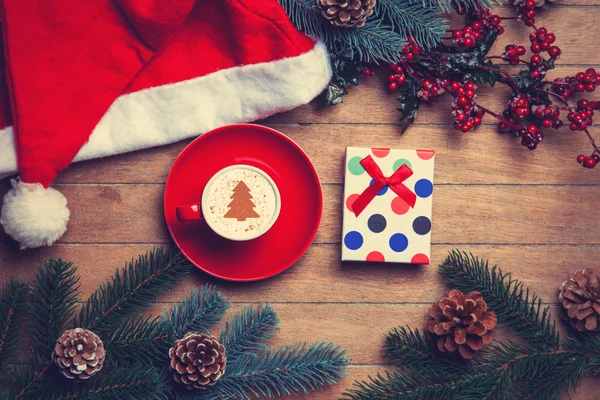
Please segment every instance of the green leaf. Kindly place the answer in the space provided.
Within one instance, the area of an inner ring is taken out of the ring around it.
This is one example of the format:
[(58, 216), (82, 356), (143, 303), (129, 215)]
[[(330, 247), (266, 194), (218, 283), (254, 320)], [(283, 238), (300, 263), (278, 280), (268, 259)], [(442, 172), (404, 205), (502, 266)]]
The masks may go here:
[(215, 291), (214, 287), (210, 286), (205, 286), (198, 288), (194, 288), (189, 295), (186, 295), (185, 299), (174, 304), (170, 310), (163, 313), (162, 320), (169, 323), (173, 330), (175, 337), (179, 339), (189, 332), (199, 332), (208, 333), (210, 328), (216, 325), (221, 319), (229, 307), (229, 302), (222, 297), (220, 292)]
[(500, 67), (494, 64), (490, 61), (487, 61), (482, 64), (482, 67), (493, 70), (472, 69), (465, 72), (464, 76), (466, 80), (472, 81), (481, 86), (488, 84), (493, 87), (495, 83), (503, 79), (503, 75), (495, 70), (500, 70)]
[(30, 325), (35, 345), (34, 349), (36, 353), (49, 360), (53, 351), (56, 341), (67, 328), (68, 323), (76, 308), (76, 304), (79, 292), (79, 278), (76, 274), (76, 269), (71, 262), (51, 258), (44, 261), (44, 266), (39, 268), (31, 288), (31, 293), (29, 303)]
[(4, 386), (8, 380), (8, 376), (11, 372), (10, 364), (14, 364), (17, 362), (16, 355), (19, 339), (23, 336), (20, 330), (23, 314), (27, 287), (22, 281), (12, 278), (0, 288), (0, 387)]
[(166, 248), (157, 248), (150, 252), (129, 263), (121, 270), (117, 270), (114, 276), (95, 291), (82, 307), (79, 317), (75, 320), (74, 325), (98, 332), (110, 330), (114, 326), (123, 322), (127, 317), (132, 315), (137, 316), (153, 304), (157, 296), (174, 287), (186, 275), (191, 271), (191, 265), (178, 250), (172, 247)]
[(420, 99), (417, 94), (420, 89), (420, 84), (412, 77), (408, 76), (406, 87), (401, 89), (402, 96), (398, 100), (400, 103), (400, 107), (396, 110), (400, 111), (402, 115), (400, 121), (401, 134), (403, 134), (414, 121), (417, 116), (420, 104)]

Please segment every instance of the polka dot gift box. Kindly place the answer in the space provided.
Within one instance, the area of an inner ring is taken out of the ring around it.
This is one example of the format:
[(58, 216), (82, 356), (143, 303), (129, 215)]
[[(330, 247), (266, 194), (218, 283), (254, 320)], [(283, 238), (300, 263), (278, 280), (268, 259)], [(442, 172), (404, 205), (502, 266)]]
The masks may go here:
[(396, 262), (401, 263), (430, 264), (432, 200), (435, 150), (413, 150), (348, 147), (346, 151), (342, 248), (342, 261)]

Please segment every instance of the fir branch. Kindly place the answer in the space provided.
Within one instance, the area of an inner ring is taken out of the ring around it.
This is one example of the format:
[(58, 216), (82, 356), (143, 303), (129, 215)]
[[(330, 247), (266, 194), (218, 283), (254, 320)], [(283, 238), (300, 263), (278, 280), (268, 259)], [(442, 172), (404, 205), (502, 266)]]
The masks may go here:
[(331, 25), (321, 14), (314, 0), (278, 0), (286, 11), (289, 17), (296, 27), (308, 35), (316, 36), (322, 40), (332, 53), (353, 60), (358, 60), (364, 62), (395, 62), (399, 59), (402, 46), (407, 42), (406, 32), (395, 32), (391, 27), (384, 24), (377, 18), (370, 18), (363, 28), (355, 29), (339, 28)]
[(308, 346), (298, 344), (294, 346), (283, 347), (273, 351), (268, 351), (257, 357), (253, 356), (246, 357), (243, 370), (236, 374), (227, 373), (218, 383), (193, 398), (198, 399), (222, 399), (249, 400), (262, 397), (271, 398), (277, 396), (303, 393), (320, 388), (327, 384), (337, 383), (345, 374), (345, 368), (348, 361), (345, 357), (345, 352), (332, 344), (318, 343)]
[(22, 335), (19, 329), (25, 302), (27, 287), (22, 281), (15, 279), (11, 279), (0, 288), (0, 387), (4, 386), (10, 373), (11, 369), (8, 365), (16, 363), (16, 352), (19, 340)]
[(600, 375), (600, 336), (588, 333), (581, 333), (577, 332), (575, 337), (566, 337), (565, 348), (574, 351), (588, 355), (588, 366), (594, 375)]
[(129, 315), (141, 313), (155, 302), (156, 296), (174, 287), (191, 269), (190, 265), (176, 248), (170, 247), (166, 248), (157, 248), (136, 260), (129, 263), (121, 270), (117, 270), (114, 276), (94, 292), (83, 306), (75, 324), (77, 326), (97, 331), (104, 331), (121, 322)]
[(407, 327), (393, 328), (386, 336), (385, 340), (384, 351), (387, 360), (391, 362), (396, 367), (404, 369), (410, 373), (423, 374), (425, 370), (429, 370), (439, 377), (444, 376), (457, 376), (467, 374), (471, 372), (470, 365), (457, 363), (447, 358), (442, 357), (434, 350), (434, 346), (426, 335), (422, 335), (418, 329), (414, 331)]
[(222, 297), (220, 292), (215, 291), (214, 286), (204, 286), (199, 288), (194, 288), (188, 296), (187, 294), (183, 301), (179, 301), (169, 310), (164, 312), (162, 316), (162, 320), (171, 324), (174, 332), (174, 336), (178, 339), (182, 337), (189, 332), (199, 332), (208, 333), (209, 329), (216, 325), (221, 319), (229, 307), (229, 302)]
[(510, 273), (504, 274), (496, 265), (490, 270), (487, 262), (457, 251), (453, 251), (439, 268), (439, 273), (445, 278), (449, 285), (464, 292), (477, 291), (481, 293), (489, 308), (495, 311), (501, 323), (507, 328), (512, 330), (518, 335), (540, 349), (558, 349), (560, 341), (555, 324), (551, 319), (549, 306), (542, 308), (540, 298), (534, 294), (530, 294), (529, 289), (524, 289), (522, 283), (512, 278)]
[(157, 373), (153, 370), (143, 366), (134, 364), (103, 371), (84, 385), (69, 381), (67, 385), (62, 385), (61, 389), (50, 397), (53, 400), (144, 400), (161, 399), (163, 396), (161, 392)]
[(43, 358), (50, 359), (56, 341), (66, 329), (69, 320), (75, 311), (79, 287), (79, 278), (76, 274), (76, 269), (71, 262), (51, 258), (44, 261), (44, 266), (39, 268), (34, 281), (31, 286), (31, 293), (29, 301), (29, 313), (31, 317), (30, 324), (35, 345), (33, 350)]
[(454, 3), (460, 9), (473, 9), (479, 6), (486, 8), (494, 8), (494, 7), (502, 4), (502, 2), (498, 0), (409, 0), (410, 3), (415, 4), (422, 4), (423, 7), (428, 8), (432, 8), (439, 9), (447, 13), (451, 12), (453, 9), (452, 4)]
[(13, 373), (10, 384), (5, 392), (7, 400), (38, 400), (45, 397), (41, 394), (46, 392), (47, 378), (47, 374), (53, 363), (45, 358), (43, 359), (31, 350), (30, 364), (18, 364), (13, 367)]
[(245, 362), (245, 357), (255, 355), (266, 349), (265, 342), (274, 336), (277, 329), (279, 321), (275, 312), (267, 303), (256, 308), (249, 307), (242, 310), (229, 321), (225, 325), (221, 333), (220, 341), (225, 346), (229, 373), (236, 374), (240, 368), (244, 367), (241, 363)]
[(408, 2), (405, 0), (379, 0), (376, 4), (374, 12), (376, 17), (382, 18), (391, 26), (392, 30), (399, 32), (408, 32), (416, 43), (427, 49), (436, 47), (440, 43), (441, 38), (448, 28), (447, 20), (438, 17), (441, 15), (438, 9), (425, 7), (421, 4)]
[(103, 340), (107, 355), (107, 363), (118, 365), (134, 362), (145, 364), (151, 363), (157, 365), (168, 362), (168, 352), (175, 339), (172, 333), (172, 326), (168, 323), (157, 318), (139, 318), (127, 322), (116, 328), (114, 331), (105, 333)]

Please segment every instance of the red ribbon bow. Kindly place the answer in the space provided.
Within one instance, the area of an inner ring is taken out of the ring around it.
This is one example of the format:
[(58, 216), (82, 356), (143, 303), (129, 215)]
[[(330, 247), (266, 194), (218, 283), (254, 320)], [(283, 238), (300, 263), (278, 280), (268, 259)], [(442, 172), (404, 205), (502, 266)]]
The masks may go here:
[(402, 182), (411, 176), (413, 172), (405, 163), (389, 177), (385, 177), (379, 167), (370, 155), (361, 160), (361, 164), (367, 172), (375, 181), (366, 188), (360, 196), (356, 199), (352, 205), (352, 209), (357, 217), (386, 185), (406, 202), (413, 209), (416, 202), (416, 194), (406, 187)]

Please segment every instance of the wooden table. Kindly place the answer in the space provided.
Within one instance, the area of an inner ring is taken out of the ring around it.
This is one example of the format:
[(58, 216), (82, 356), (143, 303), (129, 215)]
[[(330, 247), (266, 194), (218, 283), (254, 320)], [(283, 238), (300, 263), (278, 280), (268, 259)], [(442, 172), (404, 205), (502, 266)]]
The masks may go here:
[[(351, 363), (348, 376), (341, 384), (303, 398), (312, 399), (334, 399), (355, 380), (386, 369), (381, 354), (384, 333), (394, 326), (407, 324), (416, 328), (424, 327), (427, 309), (446, 290), (435, 269), (450, 249), (459, 248), (488, 259), (514, 274), (556, 310), (557, 287), (574, 269), (599, 267), (600, 246), (600, 168), (585, 170), (577, 165), (574, 157), (591, 149), (583, 133), (549, 131), (539, 149), (532, 153), (521, 147), (515, 137), (497, 134), (491, 117), (477, 131), (463, 135), (451, 128), (451, 112), (447, 98), (434, 108), (423, 107), (416, 124), (400, 137), (396, 99), (385, 90), (385, 71), (377, 72), (375, 77), (361, 79), (360, 89), (352, 89), (342, 105), (321, 110), (315, 103), (263, 122), (293, 138), (309, 155), (321, 176), (324, 195), (324, 211), (321, 226), (313, 245), (295, 266), (275, 278), (252, 284), (232, 284), (214, 280), (197, 271), (180, 288), (165, 295), (161, 301), (173, 302), (192, 286), (212, 282), (236, 305), (269, 301), (281, 317), (281, 331), (275, 341), (276, 345), (297, 341), (331, 340), (347, 348)], [(54, 247), (22, 252), (4, 236), (0, 236), (0, 282), (14, 275), (29, 281), (36, 265), (49, 256), (71, 259), (79, 267), (84, 295), (88, 294), (128, 260), (155, 246), (170, 242), (161, 210), (164, 183), (172, 162), (188, 141), (169, 146), (75, 165), (61, 175), (55, 186), (66, 195), (72, 215), (67, 234)], [(341, 213), (344, 151), (346, 146), (415, 148), (436, 148), (432, 266), (402, 266), (366, 264), (341, 265), (340, 257)], [(600, 9), (600, 0), (569, 0), (540, 12), (539, 23), (556, 33), (564, 54), (551, 77), (569, 75), (600, 64), (600, 50), (593, 33), (599, 30), (594, 20)], [(506, 43), (527, 43), (527, 30), (515, 21), (507, 21), (504, 38), (492, 54), (499, 54)], [(498, 88), (481, 90), (480, 103), (500, 111), (509, 91)], [(597, 399), (600, 379), (586, 378), (573, 399)], [(600, 139), (600, 127), (593, 127), (590, 132)], [(3, 193), (9, 184), (2, 182)], [(512, 10), (500, 10), (504, 16)]]

